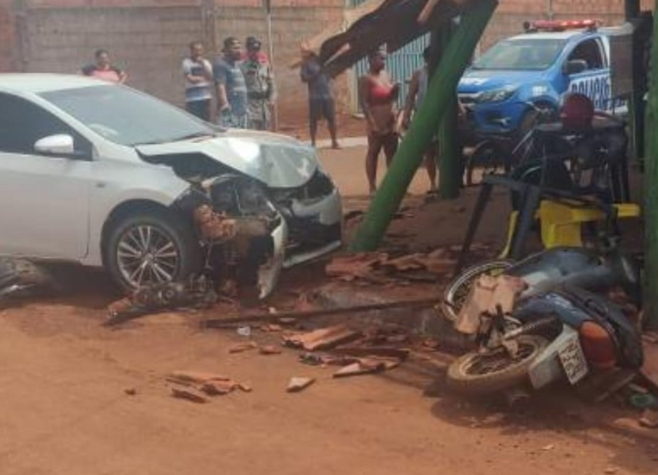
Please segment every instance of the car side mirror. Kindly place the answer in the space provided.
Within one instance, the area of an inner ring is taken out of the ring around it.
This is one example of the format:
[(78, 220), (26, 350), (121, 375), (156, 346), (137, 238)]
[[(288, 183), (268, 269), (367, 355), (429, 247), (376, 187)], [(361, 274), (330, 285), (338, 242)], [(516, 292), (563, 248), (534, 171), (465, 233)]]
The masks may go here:
[(75, 150), (73, 137), (67, 134), (58, 134), (45, 137), (37, 141), (34, 146), (36, 154), (55, 156), (62, 156), (71, 157), (76, 155)]
[(588, 69), (588, 63), (584, 60), (569, 60), (565, 65), (565, 75), (572, 75), (582, 73)]

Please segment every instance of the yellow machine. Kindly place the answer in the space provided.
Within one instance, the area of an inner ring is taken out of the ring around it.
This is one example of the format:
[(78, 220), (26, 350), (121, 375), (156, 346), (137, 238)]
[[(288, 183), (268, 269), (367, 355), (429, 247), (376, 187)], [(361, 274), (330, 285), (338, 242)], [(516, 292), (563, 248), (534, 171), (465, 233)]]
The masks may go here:
[[(596, 208), (589, 208), (578, 202), (542, 200), (539, 209), (535, 215), (535, 219), (540, 223), (542, 245), (547, 249), (560, 246), (575, 247), (582, 247), (582, 223), (603, 222), (607, 217), (603, 210)], [(641, 216), (641, 210), (639, 205), (632, 203), (621, 203), (612, 205), (616, 211), (616, 219), (635, 218)], [(509, 257), (512, 239), (515, 231), (518, 219), (518, 211), (513, 211), (510, 216), (506, 245), (500, 255), (501, 259)]]

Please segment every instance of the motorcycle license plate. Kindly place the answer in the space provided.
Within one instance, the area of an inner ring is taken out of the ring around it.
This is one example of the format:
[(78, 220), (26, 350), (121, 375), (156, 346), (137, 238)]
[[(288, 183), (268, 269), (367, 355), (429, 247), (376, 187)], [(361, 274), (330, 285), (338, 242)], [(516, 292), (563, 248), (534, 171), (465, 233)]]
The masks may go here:
[(588, 374), (589, 370), (579, 339), (578, 334), (574, 334), (559, 347), (558, 351), (559, 357), (570, 384), (574, 385), (582, 379)]

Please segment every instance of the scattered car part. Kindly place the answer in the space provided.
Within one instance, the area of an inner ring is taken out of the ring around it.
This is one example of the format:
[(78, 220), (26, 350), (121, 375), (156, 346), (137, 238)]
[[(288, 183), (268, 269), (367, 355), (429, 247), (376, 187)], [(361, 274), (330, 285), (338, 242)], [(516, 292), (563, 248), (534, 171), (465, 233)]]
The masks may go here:
[(179, 308), (188, 307), (205, 308), (215, 303), (217, 296), (209, 279), (202, 276), (197, 278), (190, 278), (185, 282), (166, 282), (158, 284), (153, 284), (141, 287), (134, 291), (131, 296), (115, 302), (109, 306), (108, 311), (109, 319), (104, 323), (109, 326), (119, 324), (138, 317), (166, 310), (173, 310)]
[(0, 257), (0, 301), (8, 297), (28, 293), (32, 295), (36, 293), (48, 293), (57, 289), (55, 285), (55, 281), (46, 269), (28, 260)]

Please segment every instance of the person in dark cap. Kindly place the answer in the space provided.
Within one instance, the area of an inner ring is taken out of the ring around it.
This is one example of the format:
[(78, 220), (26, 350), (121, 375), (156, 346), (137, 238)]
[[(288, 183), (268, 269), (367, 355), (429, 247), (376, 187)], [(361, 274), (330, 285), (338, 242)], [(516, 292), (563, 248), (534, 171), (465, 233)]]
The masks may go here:
[[(257, 56), (258, 60), (262, 63), (270, 65), (270, 61), (268, 56), (263, 50), (259, 50)], [(250, 44), (256, 42), (261, 45), (261, 42), (257, 38), (253, 36), (248, 36), (245, 41), (245, 45), (248, 50)], [(242, 59), (247, 60), (249, 55), (248, 51), (246, 51)]]
[(242, 64), (242, 69), (245, 79), (248, 97), (247, 111), (248, 117), (248, 128), (256, 130), (269, 130), (270, 126), (272, 105), (275, 99), (275, 88), (273, 75), (269, 63), (262, 61), (261, 52), (262, 45), (260, 41), (254, 37), (248, 37), (246, 43), (247, 56), (245, 60)]

